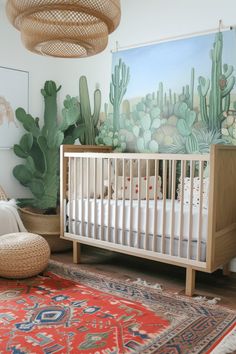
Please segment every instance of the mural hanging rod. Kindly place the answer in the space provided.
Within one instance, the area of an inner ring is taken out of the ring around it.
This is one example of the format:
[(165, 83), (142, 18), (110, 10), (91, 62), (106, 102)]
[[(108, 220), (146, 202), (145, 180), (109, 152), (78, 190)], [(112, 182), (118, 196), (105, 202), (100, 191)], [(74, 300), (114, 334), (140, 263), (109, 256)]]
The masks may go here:
[(151, 41), (144, 42), (126, 46), (119, 46), (119, 42), (117, 40), (115, 49), (112, 49), (111, 52), (113, 53), (124, 50), (152, 45), (164, 42), (166, 42), (174, 40), (178, 40), (192, 37), (200, 35), (204, 35), (212, 33), (220, 32), (230, 30), (236, 29), (236, 25), (234, 25), (226, 26), (222, 25), (222, 20), (219, 20), (219, 23), (218, 27), (206, 30), (199, 31), (186, 34), (163, 38)]

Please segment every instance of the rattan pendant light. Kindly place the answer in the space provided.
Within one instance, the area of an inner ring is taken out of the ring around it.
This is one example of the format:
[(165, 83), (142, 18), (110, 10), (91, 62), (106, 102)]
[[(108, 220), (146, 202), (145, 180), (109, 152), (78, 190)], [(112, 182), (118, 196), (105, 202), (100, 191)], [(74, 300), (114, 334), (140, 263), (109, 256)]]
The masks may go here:
[(48, 56), (69, 58), (76, 57), (85, 57), (94, 55), (104, 50), (107, 45), (108, 39), (108, 35), (116, 29), (120, 21), (120, 0), (24, 0), (7, 0), (6, 7), (6, 12), (10, 21), (21, 33), (22, 40), (26, 48), (35, 53)]

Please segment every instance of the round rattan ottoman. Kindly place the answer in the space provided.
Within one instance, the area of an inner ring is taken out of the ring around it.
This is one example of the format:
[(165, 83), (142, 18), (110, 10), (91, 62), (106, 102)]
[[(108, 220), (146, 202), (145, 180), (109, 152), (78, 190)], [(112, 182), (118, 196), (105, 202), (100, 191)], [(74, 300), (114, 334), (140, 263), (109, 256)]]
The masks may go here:
[(36, 275), (43, 271), (47, 266), (50, 255), (50, 250), (49, 246), (47, 242), (43, 237), (36, 234), (25, 232), (18, 232), (4, 235), (0, 237), (0, 277), (11, 278), (17, 279), (31, 277)]

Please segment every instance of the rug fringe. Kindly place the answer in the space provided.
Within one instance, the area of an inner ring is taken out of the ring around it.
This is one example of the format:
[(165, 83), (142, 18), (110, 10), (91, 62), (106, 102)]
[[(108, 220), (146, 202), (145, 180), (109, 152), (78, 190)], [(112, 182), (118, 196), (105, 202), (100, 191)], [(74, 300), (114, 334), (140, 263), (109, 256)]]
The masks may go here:
[(152, 284), (146, 281), (141, 279), (142, 278), (137, 278), (137, 280), (133, 281), (130, 279), (125, 280), (128, 282), (132, 282), (130, 283), (135, 284), (148, 287), (159, 290), (163, 290), (163, 289), (162, 285), (158, 284), (159, 283)]
[(198, 302), (203, 302), (209, 304), (217, 304), (220, 300), (221, 302), (221, 298), (216, 297), (212, 299), (207, 299), (206, 297), (202, 296), (197, 296), (192, 299)]
[(211, 353), (212, 354), (227, 354), (234, 353), (236, 350), (236, 326), (220, 343)]

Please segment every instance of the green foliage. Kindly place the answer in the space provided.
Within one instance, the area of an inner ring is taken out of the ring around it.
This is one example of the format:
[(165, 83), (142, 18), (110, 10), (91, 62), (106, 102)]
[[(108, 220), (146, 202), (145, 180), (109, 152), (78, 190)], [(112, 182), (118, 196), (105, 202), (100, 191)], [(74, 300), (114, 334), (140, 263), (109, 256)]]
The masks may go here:
[[(94, 92), (94, 111), (92, 115), (87, 82), (86, 76), (82, 76), (79, 81), (79, 97), (72, 97), (68, 95), (64, 103), (64, 107), (62, 113), (65, 123), (69, 123), (69, 130), (66, 130), (67, 140), (72, 139), (72, 140), (76, 137), (78, 137), (81, 143), (87, 145), (94, 145), (96, 136), (98, 133), (98, 125), (101, 106), (101, 92), (98, 88)], [(71, 129), (71, 124), (75, 124), (74, 129)], [(64, 132), (65, 130), (63, 125)]]
[(161, 113), (160, 109), (157, 104), (157, 100), (154, 93), (152, 94), (147, 94), (136, 106), (133, 113), (133, 118), (130, 122), (128, 129), (132, 132), (134, 136), (137, 141), (136, 145), (138, 152), (158, 152), (158, 144), (153, 137), (153, 135), (160, 126), (161, 124), (160, 113)]
[(103, 145), (112, 146), (114, 151), (121, 152), (125, 151), (126, 147), (126, 140), (125, 136), (122, 135), (117, 132), (113, 132), (113, 124), (112, 119), (107, 118), (101, 126), (99, 132), (98, 136), (95, 139), (95, 143), (98, 145)]
[(196, 120), (196, 116), (197, 116), (195, 111), (189, 109), (187, 104), (183, 102), (175, 104), (175, 107), (174, 112), (175, 110), (175, 115), (179, 118), (177, 122), (177, 128), (180, 134), (185, 138), (185, 142), (186, 152), (189, 153), (195, 153), (199, 152), (199, 148), (198, 143), (196, 136), (193, 131), (193, 126)]
[(38, 117), (34, 119), (30, 114), (27, 114), (23, 108), (17, 108), (16, 113), (16, 117), (22, 124), (27, 132), (21, 138), (19, 144), (14, 144), (14, 153), (19, 157), (25, 159), (25, 163), (15, 166), (13, 170), (13, 174), (18, 181), (24, 186), (29, 188), (33, 195), (33, 198), (22, 201), (22, 205), (26, 204), (35, 208), (41, 209), (45, 212), (56, 209), (58, 203), (59, 183), (59, 147), (66, 139), (66, 131), (72, 127), (72, 136), (71, 143), (75, 142), (76, 136), (73, 131), (76, 120), (64, 116), (63, 122), (59, 125), (57, 122), (57, 94), (61, 87), (57, 88), (55, 82), (51, 81), (46, 81), (44, 87), (41, 91), (44, 98), (45, 109), (44, 110), (44, 125), (40, 129)]

